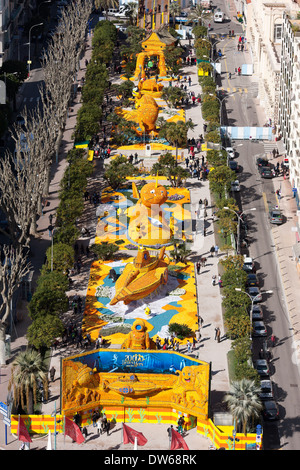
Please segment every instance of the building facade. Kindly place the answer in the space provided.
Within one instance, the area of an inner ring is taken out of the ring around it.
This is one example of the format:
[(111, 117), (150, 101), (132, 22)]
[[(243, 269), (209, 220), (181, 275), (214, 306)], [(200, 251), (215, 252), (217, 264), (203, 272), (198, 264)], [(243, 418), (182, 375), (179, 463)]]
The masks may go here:
[(292, 6), (292, 0), (282, 1), (266, 2), (263, 0), (247, 0), (246, 21), (246, 36), (252, 56), (254, 71), (259, 79), (258, 99), (265, 110), (267, 119), (271, 121), (273, 126), (277, 127), (278, 123), (278, 117), (280, 93), (280, 74), (281, 66), (280, 62), (281, 54), (281, 39), (283, 19), (283, 12)]
[(292, 12), (284, 12), (283, 17), (282, 40), (281, 60), (280, 83), (280, 99), (278, 119), (280, 130), (289, 162), (290, 180), (297, 202), (298, 210), (299, 208), (300, 172), (300, 60), (300, 15)]

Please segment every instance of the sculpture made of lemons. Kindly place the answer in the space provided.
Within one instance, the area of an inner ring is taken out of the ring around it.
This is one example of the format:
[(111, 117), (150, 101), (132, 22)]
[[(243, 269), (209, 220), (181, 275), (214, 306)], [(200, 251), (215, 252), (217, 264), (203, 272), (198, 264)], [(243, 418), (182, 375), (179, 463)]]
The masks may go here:
[(130, 221), (128, 227), (128, 236), (132, 241), (144, 246), (163, 245), (168, 244), (173, 236), (173, 232), (165, 218), (163, 208), (160, 206), (165, 203), (168, 197), (167, 189), (156, 181), (144, 185), (139, 194), (139, 192), (134, 182), (133, 185), (133, 196), (139, 198), (138, 202), (130, 211)]
[(140, 80), (138, 86), (138, 90), (139, 90), (141, 94), (152, 94), (156, 97), (160, 97), (163, 89), (164, 87), (162, 83), (158, 83), (156, 80), (152, 79), (148, 79), (146, 80)]
[(151, 257), (148, 251), (144, 249), (139, 250), (137, 255), (133, 262), (134, 263), (127, 263), (122, 273), (115, 283), (115, 295), (109, 305), (114, 305), (120, 301), (123, 301), (125, 305), (129, 304), (130, 302), (144, 298), (156, 290), (159, 286), (167, 283), (168, 275), (168, 262), (164, 259), (165, 251), (165, 247), (163, 247), (157, 257)]
[(122, 345), (120, 349), (128, 349), (139, 350), (150, 349), (150, 340), (145, 323), (142, 319), (136, 319), (133, 324), (130, 332), (127, 338)]
[(140, 129), (142, 133), (147, 133), (154, 132), (156, 128), (155, 124), (159, 113), (159, 108), (155, 100), (152, 96), (148, 95), (142, 95), (144, 96), (137, 95), (136, 99), (137, 119)]

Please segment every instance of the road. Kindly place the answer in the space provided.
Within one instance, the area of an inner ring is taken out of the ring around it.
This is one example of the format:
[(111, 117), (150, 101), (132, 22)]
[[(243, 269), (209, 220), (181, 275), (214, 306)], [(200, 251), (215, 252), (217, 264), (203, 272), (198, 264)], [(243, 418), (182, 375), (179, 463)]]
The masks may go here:
[[(265, 154), (263, 142), (258, 143), (247, 141), (235, 141), (234, 146), (238, 152), (237, 158), (240, 168), (239, 178), (241, 185), (241, 193), (237, 196), (237, 201), (242, 210), (247, 211), (255, 206), (255, 212), (249, 212), (247, 216), (249, 223), (250, 254), (255, 261), (260, 282), (260, 287), (263, 292), (272, 291), (271, 295), (263, 293), (264, 320), (267, 328), (268, 339), (272, 333), (279, 339), (272, 351), (272, 359), (270, 363), (270, 375), (274, 385), (274, 394), (279, 406), (280, 420), (276, 422), (264, 422), (264, 446), (266, 450), (275, 449), (294, 450), (299, 449), (300, 429), (300, 410), (299, 397), (300, 379), (298, 366), (293, 361), (294, 346), (292, 332), (275, 245), (270, 224), (268, 218), (268, 208), (276, 203), (273, 181), (260, 178), (256, 165), (256, 158)], [(222, 92), (218, 95), (222, 99), (226, 96), (222, 109), (223, 124), (237, 126), (262, 126), (264, 117), (258, 108), (257, 95), (258, 84), (253, 77), (235, 75), (229, 80), (229, 71), (234, 72), (236, 68), (244, 63), (250, 63), (250, 54), (237, 52), (237, 39), (227, 38), (220, 41), (218, 46), (222, 51), (222, 72), (218, 85)], [(236, 33), (240, 33), (242, 28), (239, 24), (232, 28), (232, 22), (221, 25), (213, 24), (213, 32), (219, 33), (234, 29)], [(265, 339), (253, 338), (253, 360), (257, 359)], [(220, 2), (220, 8), (224, 10)]]

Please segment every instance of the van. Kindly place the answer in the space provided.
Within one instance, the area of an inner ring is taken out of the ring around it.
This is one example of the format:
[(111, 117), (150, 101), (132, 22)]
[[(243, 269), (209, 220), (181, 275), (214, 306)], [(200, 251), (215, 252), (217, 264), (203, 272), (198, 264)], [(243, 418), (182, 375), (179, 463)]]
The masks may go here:
[(220, 11), (214, 13), (214, 22), (217, 22), (222, 23), (224, 21), (225, 17), (224, 13)]

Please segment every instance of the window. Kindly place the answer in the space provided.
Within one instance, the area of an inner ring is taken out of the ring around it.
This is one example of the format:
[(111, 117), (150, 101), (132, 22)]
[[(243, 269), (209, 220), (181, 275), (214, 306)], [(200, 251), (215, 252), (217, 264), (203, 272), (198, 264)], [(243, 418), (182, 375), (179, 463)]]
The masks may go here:
[(281, 41), (282, 31), (282, 24), (275, 24), (274, 27), (274, 42), (279, 42)]

